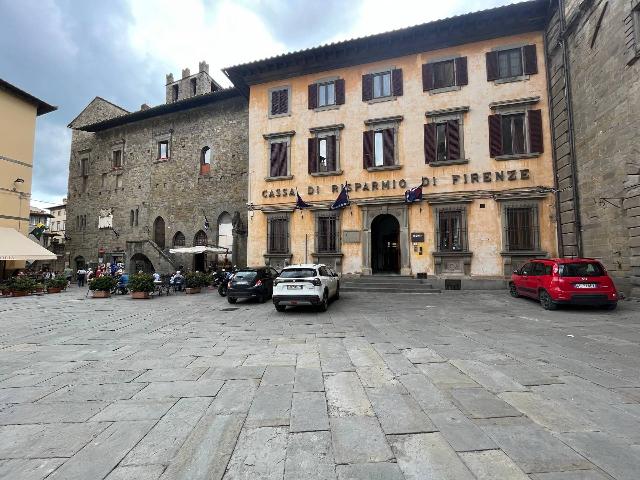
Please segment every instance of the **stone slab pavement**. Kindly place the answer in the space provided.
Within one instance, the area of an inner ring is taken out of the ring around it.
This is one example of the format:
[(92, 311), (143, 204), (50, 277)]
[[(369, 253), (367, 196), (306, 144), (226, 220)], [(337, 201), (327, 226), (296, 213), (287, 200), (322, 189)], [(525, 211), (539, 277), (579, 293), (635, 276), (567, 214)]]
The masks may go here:
[(69, 479), (146, 480), (316, 479), (331, 480), (638, 480), (640, 476), (640, 304), (626, 300), (615, 312), (573, 307), (547, 313), (534, 301), (510, 298), (506, 292), (448, 292), (430, 295), (391, 295), (345, 294), (323, 314), (303, 307), (278, 314), (271, 303), (240, 302), (232, 306), (214, 292), (136, 300), (121, 296), (108, 299), (89, 299), (74, 287), (63, 294), (0, 299), (0, 478), (15, 480)]

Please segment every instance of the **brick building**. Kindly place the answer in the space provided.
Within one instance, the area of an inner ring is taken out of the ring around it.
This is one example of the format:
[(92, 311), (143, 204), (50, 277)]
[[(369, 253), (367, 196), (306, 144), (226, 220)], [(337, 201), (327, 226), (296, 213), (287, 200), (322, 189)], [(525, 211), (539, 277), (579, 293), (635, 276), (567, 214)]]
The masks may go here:
[(94, 265), (99, 262), (125, 262), (129, 270), (140, 269), (168, 272), (179, 268), (203, 270), (225, 259), (209, 254), (192, 255), (170, 254), (169, 249), (175, 246), (220, 245), (229, 248), (228, 260), (241, 266), (246, 263), (246, 222), (248, 143), (247, 101), (234, 88), (222, 89), (209, 75), (209, 66), (201, 61), (198, 73), (191, 75), (188, 69), (183, 70), (181, 79), (175, 80), (171, 74), (166, 79), (166, 103), (152, 108), (144, 104), (137, 112), (129, 112), (99, 97), (95, 98), (69, 125), (72, 130), (66, 227), (67, 247), (72, 269), (84, 264)]
[(615, 279), (618, 287), (626, 294), (640, 295), (640, 145), (638, 138), (640, 123), (640, 0), (558, 0), (552, 3), (546, 34), (555, 158), (558, 184), (559, 250), (562, 255), (579, 255), (601, 259)]

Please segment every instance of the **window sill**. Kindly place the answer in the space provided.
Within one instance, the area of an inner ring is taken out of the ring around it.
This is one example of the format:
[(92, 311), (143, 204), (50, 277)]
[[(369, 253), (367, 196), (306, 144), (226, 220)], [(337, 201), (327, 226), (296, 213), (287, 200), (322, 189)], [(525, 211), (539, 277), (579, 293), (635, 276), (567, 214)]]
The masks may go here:
[(112, 167), (112, 169), (110, 170), (115, 171), (122, 171), (123, 169), (123, 167), (121, 166), (119, 167)]
[(435, 251), (437, 252), (432, 252), (432, 256), (435, 257), (469, 257), (473, 256), (473, 252), (469, 251)]
[(340, 108), (340, 105), (338, 104), (334, 104), (332, 105), (328, 105), (314, 108), (313, 111), (316, 112), (321, 112), (325, 111), (336, 110)]
[(507, 155), (503, 155), (495, 157), (494, 158), (495, 160), (500, 161), (505, 161), (514, 160), (525, 159), (536, 158), (540, 156), (542, 154), (538, 153), (524, 153), (526, 154)]
[(343, 170), (336, 170), (338, 171), (324, 172), (314, 172), (310, 173), (310, 176), (315, 177), (323, 177), (334, 176), (338, 176), (343, 174)]
[(153, 163), (155, 164), (168, 162), (171, 159), (169, 158), (158, 158), (160, 159), (156, 159)]
[(442, 166), (459, 165), (467, 164), (469, 163), (469, 159), (458, 159), (460, 160), (442, 161), (437, 161), (426, 164), (432, 167), (438, 167)]
[(494, 81), (495, 86), (496, 85), (518, 82), (527, 81), (530, 79), (530, 75), (523, 75), (521, 76), (513, 77), (501, 78)]
[(289, 259), (292, 257), (292, 253), (272, 253), (266, 252), (268, 253), (263, 254), (263, 257), (268, 258), (266, 257), (279, 258)]
[(266, 177), (263, 179), (267, 182), (282, 181), (289, 180), (293, 179), (293, 175), (287, 175), (289, 176), (270, 177)]
[(538, 258), (543, 257), (547, 257), (548, 253), (546, 251), (536, 250), (516, 250), (514, 251), (501, 251), (500, 254), (502, 256), (512, 256)]
[(429, 94), (430, 95), (434, 95), (456, 91), (460, 91), (462, 87), (457, 85), (453, 85), (453, 86), (444, 87), (431, 89), (432, 90), (428, 90)]
[(338, 251), (334, 251), (336, 252), (312, 252), (311, 255), (313, 257), (342, 257), (345, 255), (344, 254)]
[(372, 172), (385, 171), (398, 170), (402, 169), (402, 165), (390, 165), (386, 166), (378, 166), (370, 167), (366, 168), (367, 171)]
[(371, 104), (393, 101), (397, 100), (397, 96), (392, 95), (390, 96), (374, 98), (370, 100), (366, 101), (366, 103)]
[(273, 114), (268, 114), (268, 118), (271, 119), (273, 119), (287, 117), (291, 116), (291, 112), (287, 112), (287, 113), (278, 114), (272, 115)]

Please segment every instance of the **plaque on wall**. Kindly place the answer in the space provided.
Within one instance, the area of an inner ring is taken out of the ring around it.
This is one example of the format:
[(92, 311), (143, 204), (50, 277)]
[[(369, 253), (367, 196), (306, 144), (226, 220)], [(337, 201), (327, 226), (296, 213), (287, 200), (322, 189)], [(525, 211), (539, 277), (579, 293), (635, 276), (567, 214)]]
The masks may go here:
[(414, 243), (423, 243), (424, 241), (424, 233), (422, 232), (415, 232), (411, 233), (411, 242)]
[(343, 233), (343, 243), (360, 243), (361, 241), (360, 236), (361, 232), (358, 230), (344, 230)]

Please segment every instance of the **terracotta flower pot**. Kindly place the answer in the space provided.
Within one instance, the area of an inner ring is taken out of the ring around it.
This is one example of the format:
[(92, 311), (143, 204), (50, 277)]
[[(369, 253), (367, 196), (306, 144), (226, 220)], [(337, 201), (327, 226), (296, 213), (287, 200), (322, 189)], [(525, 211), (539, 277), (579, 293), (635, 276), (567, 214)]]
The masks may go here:
[(149, 293), (150, 292), (131, 292), (131, 297), (134, 299), (148, 299), (150, 298)]
[(29, 292), (25, 291), (14, 290), (13, 289), (12, 294), (14, 297), (20, 297), (29, 295)]
[(201, 288), (200, 287), (197, 287), (193, 288), (186, 288), (186, 293), (189, 294), (196, 294), (201, 292)]
[(47, 289), (47, 293), (52, 294), (56, 293), (60, 293), (62, 290), (62, 288), (60, 287), (48, 287)]
[(93, 298), (109, 298), (111, 295), (112, 294), (108, 291), (94, 290), (93, 293)]
[(42, 293), (44, 292), (44, 288), (42, 287), (36, 287), (35, 292), (38, 293)]

